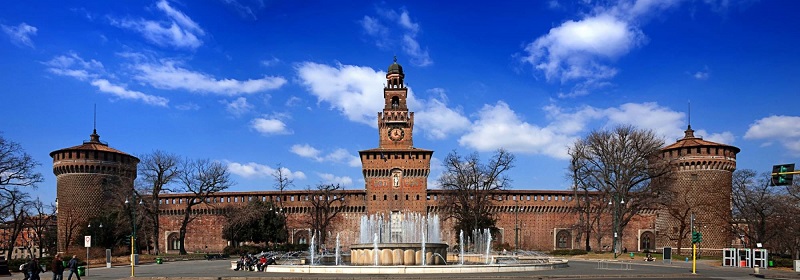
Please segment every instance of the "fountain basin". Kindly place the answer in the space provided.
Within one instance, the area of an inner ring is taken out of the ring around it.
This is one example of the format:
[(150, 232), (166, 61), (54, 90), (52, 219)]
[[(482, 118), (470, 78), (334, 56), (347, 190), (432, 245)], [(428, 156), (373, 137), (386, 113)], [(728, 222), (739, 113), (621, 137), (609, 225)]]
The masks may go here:
[[(377, 243), (378, 266), (405, 266), (422, 265), (422, 247), (420, 243)], [(367, 244), (354, 244), (350, 246), (350, 261), (351, 265), (360, 266), (375, 266), (375, 244), (369, 243)], [(425, 261), (426, 265), (444, 265), (447, 258), (447, 251), (448, 245), (441, 243), (425, 243)]]
[(299, 273), (340, 274), (429, 274), (444, 273), (448, 274), (469, 273), (484, 273), (515, 272), (548, 270), (568, 267), (568, 260), (564, 259), (551, 259), (546, 262), (535, 264), (526, 264), (506, 265), (502, 264), (486, 265), (456, 265), (434, 266), (326, 266), (288, 265), (272, 265), (267, 268), (266, 272)]

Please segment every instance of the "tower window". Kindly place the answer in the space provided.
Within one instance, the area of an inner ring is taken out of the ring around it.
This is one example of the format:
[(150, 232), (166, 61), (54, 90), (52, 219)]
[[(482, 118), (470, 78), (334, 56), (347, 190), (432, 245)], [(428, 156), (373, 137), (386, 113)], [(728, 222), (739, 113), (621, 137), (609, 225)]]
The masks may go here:
[(383, 201), (387, 200), (387, 195), (384, 195), (383, 199), (385, 200)]
[(392, 108), (395, 109), (399, 108), (399, 98), (395, 96), (395, 97), (392, 98), (391, 105)]
[(373, 200), (376, 200), (376, 195), (373, 195)]

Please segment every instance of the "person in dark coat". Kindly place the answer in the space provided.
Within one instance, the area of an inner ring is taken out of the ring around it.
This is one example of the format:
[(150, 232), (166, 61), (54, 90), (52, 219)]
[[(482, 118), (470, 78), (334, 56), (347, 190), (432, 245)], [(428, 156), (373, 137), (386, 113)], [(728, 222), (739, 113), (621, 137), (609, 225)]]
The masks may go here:
[(39, 273), (43, 272), (41, 266), (40, 266), (37, 258), (33, 258), (27, 265), (28, 277), (28, 279), (33, 280), (40, 280)]
[(51, 265), (51, 270), (53, 274), (53, 280), (61, 280), (63, 279), (63, 275), (64, 267), (63, 262), (59, 254), (57, 254), (54, 258)]
[(71, 280), (73, 273), (77, 278), (79, 280), (81, 279), (79, 274), (78, 273), (78, 263), (77, 256), (73, 255), (71, 260), (68, 263), (67, 267), (69, 268), (70, 272), (68, 276), (68, 280)]

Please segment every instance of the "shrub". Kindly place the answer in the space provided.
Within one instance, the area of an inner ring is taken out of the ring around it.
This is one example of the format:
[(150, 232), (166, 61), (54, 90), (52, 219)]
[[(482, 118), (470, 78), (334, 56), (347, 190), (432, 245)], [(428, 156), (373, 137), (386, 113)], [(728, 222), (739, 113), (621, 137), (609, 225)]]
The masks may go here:
[(580, 249), (566, 249), (564, 250), (557, 250), (551, 251), (551, 255), (565, 255), (569, 256), (580, 255), (584, 255), (588, 253), (587, 251)]

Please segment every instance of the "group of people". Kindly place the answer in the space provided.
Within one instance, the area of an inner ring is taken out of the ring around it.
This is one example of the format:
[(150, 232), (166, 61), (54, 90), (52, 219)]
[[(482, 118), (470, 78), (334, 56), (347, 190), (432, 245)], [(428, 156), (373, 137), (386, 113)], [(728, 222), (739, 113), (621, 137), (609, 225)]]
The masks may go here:
[(252, 255), (242, 255), (237, 262), (237, 266), (234, 270), (239, 271), (237, 270), (254, 271), (265, 271), (268, 265), (276, 264), (274, 257), (267, 257), (265, 254), (260, 257), (256, 257)]
[[(80, 280), (80, 276), (78, 273), (78, 268), (79, 264), (76, 255), (73, 255), (72, 257), (65, 267), (62, 258), (57, 254), (53, 259), (50, 269), (53, 274), (53, 280), (63, 280), (63, 272), (68, 268), (70, 272), (68, 276), (68, 280), (71, 280), (72, 276), (74, 275)], [(38, 258), (34, 258), (20, 266), (20, 270), (24, 275), (24, 280), (40, 280), (40, 273), (45, 272), (39, 262)]]

